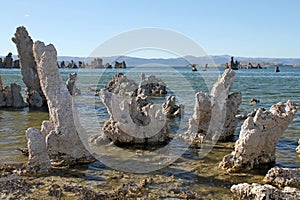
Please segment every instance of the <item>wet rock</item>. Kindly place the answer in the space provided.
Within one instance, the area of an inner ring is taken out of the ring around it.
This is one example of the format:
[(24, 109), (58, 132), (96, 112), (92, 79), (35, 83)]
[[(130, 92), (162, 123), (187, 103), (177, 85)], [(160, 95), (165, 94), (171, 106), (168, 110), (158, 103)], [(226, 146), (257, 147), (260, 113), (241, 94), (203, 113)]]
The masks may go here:
[(246, 183), (242, 183), (237, 185), (233, 185), (230, 190), (236, 196), (240, 199), (258, 200), (273, 199), (282, 199), (295, 200), (300, 199), (300, 190), (296, 189), (297, 188), (286, 187), (282, 190), (280, 190), (273, 186), (267, 184), (265, 185), (255, 184), (257, 183), (250, 184)]
[(47, 150), (50, 158), (53, 159), (59, 159), (63, 160), (67, 163), (75, 163), (80, 160), (93, 160), (93, 159), (82, 143), (75, 127), (72, 106), (72, 98), (66, 86), (63, 82), (57, 67), (56, 65), (57, 61), (57, 53), (55, 47), (51, 44), (46, 46), (43, 42), (38, 41), (34, 43), (33, 48), (34, 57), (37, 64), (37, 70), (41, 83), (41, 87), (46, 97), (49, 110), (49, 120), (43, 122), (41, 131), (46, 137)]
[(233, 136), (235, 130), (238, 122), (235, 117), (237, 113), (242, 97), (241, 93), (234, 93), (229, 95), (235, 73), (231, 69), (227, 69), (219, 78), (213, 87), (210, 94), (198, 92), (195, 96), (195, 101), (194, 112), (193, 116), (189, 120), (189, 127), (187, 132), (181, 135), (182, 138), (188, 141), (195, 143), (202, 143), (205, 139), (214, 140), (224, 140), (229, 137)]
[(126, 68), (126, 64), (125, 61), (120, 62), (116, 61), (115, 62), (114, 68)]
[(108, 84), (104, 89), (106, 91), (119, 95), (124, 96), (124, 95), (133, 97), (136, 96), (137, 96), (138, 84), (133, 80), (129, 79), (122, 73), (117, 73)]
[(30, 171), (39, 172), (43, 172), (48, 171), (48, 170), (51, 166), (50, 158), (49, 157), (47, 153), (47, 150), (46, 143), (45, 139), (40, 131), (34, 128), (28, 128), (26, 132), (27, 143), (29, 156), (28, 167)]
[(118, 188), (116, 192), (118, 196), (121, 196), (129, 198), (130, 197), (135, 197), (141, 194), (143, 186), (137, 183), (133, 182), (128, 182), (130, 183), (123, 184)]
[(299, 146), (296, 148), (296, 152), (299, 153), (300, 153), (300, 138), (298, 141)]
[(71, 96), (72, 95), (80, 95), (80, 93), (81, 93), (79, 88), (76, 87), (75, 83), (77, 79), (77, 74), (76, 72), (74, 73), (70, 73), (67, 82), (66, 80), (66, 85), (68, 90)]
[(53, 196), (60, 199), (63, 195), (63, 192), (61, 187), (57, 184), (54, 184), (50, 185), (50, 186), (48, 190), (48, 194), (49, 196)]
[(284, 186), (294, 187), (300, 189), (300, 169), (298, 168), (283, 168), (275, 167), (271, 169), (270, 169), (264, 178), (264, 182), (266, 183), (275, 185), (281, 188), (286, 187)]
[(102, 101), (107, 108), (110, 115), (110, 119), (105, 122), (103, 129), (104, 135), (101, 137), (104, 139), (108, 139), (116, 143), (131, 143), (135, 144), (150, 143), (162, 143), (166, 142), (169, 138), (169, 127), (164, 116), (159, 108), (151, 103), (148, 98), (149, 97), (139, 95), (139, 96), (132, 98), (128, 101), (127, 99), (119, 98), (112, 93), (102, 90), (100, 94)]
[(4, 107), (23, 108), (27, 106), (26, 102), (24, 102), (24, 100), (21, 94), (21, 86), (16, 84), (17, 83), (13, 83), (8, 86), (5, 87), (3, 91), (0, 92), (0, 106), (3, 107)]
[(43, 184), (39, 182), (33, 182), (27, 181), (23, 179), (17, 177), (9, 180), (5, 179), (1, 179), (0, 182), (0, 198), (3, 199), (25, 199), (25, 198), (28, 194), (32, 193), (32, 190), (41, 186)]
[(256, 104), (260, 103), (260, 100), (253, 98), (251, 98), (249, 103), (252, 105), (256, 105)]
[(142, 94), (146, 96), (151, 96), (162, 95), (167, 93), (166, 89), (166, 85), (162, 80), (158, 78), (153, 75), (151, 75), (148, 77), (144, 76), (146, 75), (142, 73), (141, 76), (141, 81), (139, 85), (138, 94)]
[(25, 27), (21, 26), (19, 27), (18, 27), (14, 36), (12, 40), (16, 45), (18, 51), (19, 59), (20, 57), (21, 69), (22, 79), (26, 86), (27, 87), (25, 91), (26, 99), (26, 100), (30, 107), (34, 107), (39, 108), (45, 106), (47, 106), (46, 99), (41, 89), (40, 81), (38, 76), (36, 63), (34, 59), (33, 52), (33, 41), (29, 35)]
[(274, 105), (268, 110), (261, 109), (261, 108), (257, 110), (254, 117), (250, 116), (245, 120), (241, 128), (239, 138), (236, 142), (234, 151), (230, 154), (225, 156), (219, 166), (223, 169), (227, 169), (229, 171), (236, 171), (249, 170), (253, 168), (258, 165), (271, 163), (275, 162), (275, 155), (276, 145), (280, 137), (289, 125), (297, 111), (295, 105), (289, 100), (285, 103), (280, 102)]
[(178, 105), (176, 105), (176, 101), (175, 96), (171, 95), (167, 98), (167, 101), (162, 105), (163, 111), (164, 114), (169, 118), (177, 117), (181, 117), (183, 114), (184, 110), (184, 106), (182, 104)]

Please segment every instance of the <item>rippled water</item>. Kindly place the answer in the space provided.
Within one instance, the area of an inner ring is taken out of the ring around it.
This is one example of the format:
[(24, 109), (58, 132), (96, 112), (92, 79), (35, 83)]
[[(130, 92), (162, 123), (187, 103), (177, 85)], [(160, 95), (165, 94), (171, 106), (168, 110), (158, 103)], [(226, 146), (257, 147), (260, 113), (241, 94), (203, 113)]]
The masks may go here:
[[(173, 121), (181, 126), (172, 129), (175, 135), (185, 130), (194, 105), (194, 94), (199, 91), (208, 92), (220, 73), (225, 69), (210, 68), (206, 71), (191, 72), (189, 68), (135, 68), (102, 70), (96, 69), (84, 69), (76, 70), (79, 75), (77, 86), (82, 90), (82, 96), (75, 101), (80, 114), (82, 125), (86, 130), (87, 134), (86, 138), (99, 133), (104, 122), (108, 117), (108, 113), (98, 98), (94, 96), (92, 92), (87, 91), (88, 87), (95, 88), (102, 88), (116, 72), (122, 72), (139, 82), (140, 73), (143, 72), (147, 75), (153, 74), (165, 81), (168, 87), (169, 94), (175, 94), (179, 103), (185, 104), (185, 117), (180, 121)], [(230, 198), (229, 188), (232, 184), (240, 182), (260, 182), (266, 170), (250, 172), (246, 174), (229, 175), (221, 171), (217, 167), (223, 156), (231, 152), (234, 144), (229, 142), (216, 145), (213, 150), (204, 157), (200, 150), (194, 149), (181, 149), (180, 143), (176, 143), (171, 149), (175, 155), (179, 152), (185, 152), (176, 162), (155, 172), (150, 172), (153, 176), (157, 175), (168, 177), (172, 175), (176, 178), (172, 183), (159, 183), (156, 192), (163, 196), (168, 194), (169, 190), (159, 191), (159, 187), (172, 187), (174, 182), (180, 187), (190, 189), (213, 199)], [(285, 102), (289, 99), (300, 105), (300, 68), (281, 68), (281, 73), (275, 73), (273, 68), (256, 70), (248, 70), (244, 69), (235, 71), (236, 75), (231, 92), (242, 91), (243, 101), (240, 107), (240, 113), (249, 112), (258, 107), (268, 108), (279, 101)], [(26, 108), (21, 110), (0, 110), (0, 162), (25, 162), (26, 158), (22, 156), (16, 147), (26, 147), (24, 132), (29, 127), (39, 127), (44, 119), (48, 118), (48, 113), (37, 111), (30, 111)], [(300, 158), (295, 152), (300, 134), (300, 111), (280, 139), (276, 151), (276, 165), (286, 167), (300, 167)], [(85, 180), (90, 184), (106, 183), (107, 189), (111, 189), (123, 181), (108, 182), (106, 175), (117, 172), (99, 162), (91, 163), (83, 172)], [(0, 74), (5, 85), (14, 82), (24, 85), (21, 80), (20, 71), (16, 69), (0, 69)], [(138, 150), (117, 148), (134, 155), (132, 159), (151, 154), (151, 150)], [(101, 155), (104, 161), (111, 161), (117, 151), (110, 149), (105, 156)], [(127, 180), (137, 180), (146, 175), (138, 175), (130, 174)], [(251, 98), (259, 99), (260, 103), (254, 106), (248, 104)], [(72, 70), (61, 70), (64, 81)], [(160, 103), (164, 98), (152, 98), (153, 102)], [(236, 139), (240, 129), (240, 125), (236, 131)], [(94, 151), (99, 151), (89, 144)], [(117, 156), (116, 163), (121, 163)]]

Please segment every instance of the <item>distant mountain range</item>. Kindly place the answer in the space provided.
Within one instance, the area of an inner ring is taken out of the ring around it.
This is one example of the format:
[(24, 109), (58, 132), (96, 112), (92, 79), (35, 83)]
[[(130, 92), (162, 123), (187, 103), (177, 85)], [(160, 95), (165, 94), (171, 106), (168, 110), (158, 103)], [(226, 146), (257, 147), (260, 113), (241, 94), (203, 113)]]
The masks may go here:
[[(173, 66), (185, 66), (192, 63), (197, 64), (201, 66), (205, 65), (207, 63), (215, 63), (216, 65), (225, 64), (226, 62), (230, 62), (230, 55), (220, 55), (216, 56), (201, 56), (203, 57), (188, 56), (176, 58), (138, 58), (134, 57), (122, 56), (102, 57), (104, 65), (106, 63), (112, 64), (116, 61), (120, 62), (124, 60), (128, 66), (137, 66), (142, 65), (153, 64)], [(300, 58), (265, 58), (239, 57), (235, 57), (234, 59), (241, 62), (248, 63), (248, 62), (255, 63), (263, 63), (267, 64), (270, 63), (274, 64), (295, 65), (300, 65)], [(92, 58), (71, 57), (65, 56), (61, 56), (57, 58), (60, 61), (65, 60), (63, 61), (68, 61), (73, 60), (74, 62), (83, 61), (89, 63), (94, 59)]]
[[(212, 55), (214, 56), (204, 56), (198, 57), (192, 56), (188, 56), (176, 58), (138, 58), (134, 57), (122, 56), (102, 57), (103, 61), (103, 64), (107, 63), (114, 64), (115, 61), (119, 61), (119, 62), (124, 60), (128, 66), (137, 66), (151, 64), (163, 65), (174, 66), (185, 66), (192, 63), (197, 64), (201, 66), (205, 65), (207, 63), (211, 64), (213, 60), (216, 65), (225, 64), (226, 62), (230, 62), (230, 55), (216, 55), (218, 56)], [(241, 62), (248, 63), (248, 62), (255, 63), (263, 63), (267, 64), (269, 63), (273, 64), (296, 65), (300, 65), (300, 58), (266, 58), (244, 57), (235, 57), (234, 59)], [(66, 64), (72, 60), (77, 63), (80, 61), (87, 63), (91, 63), (94, 58), (88, 57), (89, 58), (82, 57), (62, 56), (58, 56), (58, 62), (65, 60)], [(18, 59), (18, 57), (14, 54), (13, 59)], [(2, 58), (5, 56), (1, 56)]]

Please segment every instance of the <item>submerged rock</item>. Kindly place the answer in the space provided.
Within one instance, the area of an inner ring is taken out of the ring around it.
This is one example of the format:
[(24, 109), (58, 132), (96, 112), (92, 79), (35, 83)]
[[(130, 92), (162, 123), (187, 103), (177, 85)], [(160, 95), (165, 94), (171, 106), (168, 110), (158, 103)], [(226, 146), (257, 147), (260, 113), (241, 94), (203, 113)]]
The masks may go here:
[(182, 104), (178, 105), (176, 105), (176, 100), (174, 95), (170, 95), (167, 99), (167, 101), (162, 105), (163, 111), (164, 114), (169, 118), (177, 117), (181, 117), (183, 114), (184, 110), (184, 106)]
[(236, 113), (237, 115), (238, 108), (241, 102), (242, 96), (240, 92), (231, 94), (229, 95), (235, 73), (231, 69), (227, 69), (219, 78), (213, 87), (210, 94), (198, 92), (195, 96), (195, 100), (194, 113), (189, 120), (189, 126), (188, 131), (181, 135), (184, 139), (194, 143), (202, 143), (205, 139), (222, 140), (227, 138), (233, 136), (235, 130), (238, 122), (235, 117)]
[(269, 110), (265, 110), (261, 108), (257, 110), (254, 117), (250, 116), (245, 120), (241, 128), (239, 138), (236, 142), (234, 151), (230, 154), (225, 156), (219, 166), (220, 167), (229, 171), (234, 171), (249, 170), (253, 168), (258, 165), (271, 163), (275, 162), (275, 155), (276, 145), (280, 137), (289, 125), (297, 111), (296, 106), (289, 100), (285, 103), (278, 103), (272, 106)]
[(280, 190), (273, 186), (267, 184), (263, 185), (261, 185), (256, 183), (250, 184), (246, 183), (242, 183), (237, 185), (233, 185), (230, 190), (236, 196), (240, 199), (258, 200), (275, 199), (281, 199), (296, 200), (300, 199), (300, 190), (296, 189), (297, 188), (286, 187), (282, 190)]
[(294, 187), (299, 189), (300, 187), (300, 169), (298, 168), (283, 168), (275, 167), (271, 169), (270, 169), (264, 178), (264, 182), (266, 183), (273, 184), (281, 188), (286, 187), (284, 186)]
[(50, 159), (61, 159), (68, 163), (73, 163), (82, 160), (91, 160), (93, 159), (82, 143), (76, 129), (74, 122), (72, 106), (72, 98), (66, 86), (63, 82), (57, 67), (57, 53), (55, 48), (52, 44), (45, 46), (44, 42), (36, 41), (33, 46), (34, 57), (37, 64), (37, 70), (41, 83), (41, 87), (46, 97), (49, 110), (49, 120), (43, 122), (41, 132), (46, 138), (47, 149)]
[(46, 99), (41, 89), (40, 81), (38, 76), (36, 63), (34, 59), (33, 52), (33, 41), (29, 35), (25, 27), (21, 26), (19, 27), (18, 27), (14, 36), (12, 40), (16, 45), (18, 51), (18, 55), (20, 59), (22, 79), (26, 86), (27, 87), (25, 91), (26, 98), (27, 104), (28, 102), (29, 107), (35, 107), (39, 108), (47, 105)]
[(100, 137), (103, 139), (107, 139), (116, 143), (129, 143), (133, 144), (154, 143), (163, 143), (169, 140), (169, 127), (166, 121), (165, 117), (159, 109), (149, 101), (148, 97), (140, 95), (129, 100), (123, 98), (119, 99), (117, 96), (112, 93), (102, 90), (100, 94), (102, 101), (107, 108), (110, 115), (110, 119), (105, 122), (103, 129), (104, 134)]
[(72, 95), (80, 95), (80, 93), (81, 93), (79, 88), (76, 87), (75, 83), (77, 79), (77, 74), (76, 72), (74, 73), (70, 73), (67, 82), (66, 80), (66, 85), (68, 90), (71, 96)]
[(40, 131), (34, 128), (31, 128), (27, 129), (26, 134), (29, 157), (28, 165), (29, 171), (42, 172), (48, 171), (48, 170), (51, 166), (51, 164), (50, 159), (47, 153), (46, 143), (45, 139)]

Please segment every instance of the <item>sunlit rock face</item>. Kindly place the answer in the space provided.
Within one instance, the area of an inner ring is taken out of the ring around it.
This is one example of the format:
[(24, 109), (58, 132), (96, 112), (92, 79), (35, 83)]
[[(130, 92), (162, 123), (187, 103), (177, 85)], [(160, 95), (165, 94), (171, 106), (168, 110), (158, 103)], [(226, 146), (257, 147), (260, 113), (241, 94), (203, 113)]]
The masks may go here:
[(82, 143), (75, 127), (72, 106), (72, 98), (66, 86), (63, 82), (57, 67), (57, 53), (55, 48), (52, 44), (45, 46), (44, 42), (36, 41), (33, 46), (34, 57), (37, 64), (37, 70), (41, 85), (42, 90), (46, 97), (49, 110), (49, 120), (43, 122), (41, 132), (45, 136), (48, 154), (51, 159), (56, 159), (63, 160), (68, 163), (73, 163), (79, 161), (92, 159), (90, 154), (86, 149)]
[(29, 171), (42, 172), (48, 171), (48, 170), (51, 166), (49, 155), (48, 156), (47, 149), (45, 139), (40, 131), (34, 128), (28, 128), (26, 132), (27, 143), (29, 156), (28, 163), (28, 167)]
[(298, 168), (285, 168), (275, 167), (270, 169), (264, 178), (264, 182), (270, 184), (275, 185), (281, 188), (286, 187), (284, 186), (294, 187), (300, 189), (300, 169)]
[(18, 55), (20, 59), (21, 67), (22, 80), (26, 86), (25, 94), (26, 96), (26, 100), (29, 106), (30, 107), (34, 107), (38, 108), (42, 107), (46, 107), (47, 105), (46, 99), (42, 91), (39, 78), (38, 76), (36, 63), (34, 59), (33, 52), (33, 41), (29, 35), (25, 27), (21, 26), (16, 29), (16, 32), (13, 37), (12, 40), (16, 45), (18, 51)]
[(251, 200), (255, 200), (276, 199), (286, 199), (295, 200), (300, 199), (300, 190), (296, 189), (297, 188), (286, 187), (282, 190), (279, 189), (271, 185), (266, 184), (264, 185), (259, 184), (255, 183), (250, 184), (248, 183), (240, 183), (242, 184), (233, 185), (230, 190), (236, 196), (240, 199)]
[(195, 144), (197, 143), (201, 143), (205, 140), (225, 140), (233, 135), (237, 125), (237, 121), (235, 117), (242, 99), (242, 96), (240, 92), (229, 94), (233, 81), (235, 74), (233, 70), (227, 69), (219, 78), (214, 85), (212, 89), (210, 94), (198, 92), (195, 96), (195, 101), (194, 112), (192, 116), (189, 120), (189, 127), (187, 132), (181, 135), (182, 138)]
[(269, 110), (265, 110), (261, 108), (257, 110), (254, 116), (249, 116), (244, 122), (241, 128), (239, 138), (236, 142), (234, 151), (230, 154), (225, 156), (220, 164), (220, 167), (229, 171), (234, 171), (249, 170), (253, 168), (258, 165), (264, 164), (271, 163), (275, 162), (275, 154), (276, 146), (280, 137), (284, 132), (287, 128), (293, 119), (297, 111), (296, 106), (289, 100), (285, 103), (280, 102), (272, 106)]
[(178, 105), (176, 105), (176, 97), (174, 95), (170, 95), (167, 99), (165, 103), (163, 103), (162, 108), (163, 109), (163, 113), (169, 118), (180, 117), (182, 117), (184, 113), (184, 106), (182, 104)]
[(103, 140), (107, 139), (115, 143), (120, 144), (154, 144), (167, 142), (169, 139), (169, 127), (165, 116), (159, 108), (150, 102), (147, 96), (139, 95), (130, 99), (121, 98), (114, 94), (108, 91), (102, 90), (100, 94), (102, 101), (107, 108), (110, 115), (110, 119), (105, 122), (103, 129), (103, 134), (98, 140), (102, 138)]

